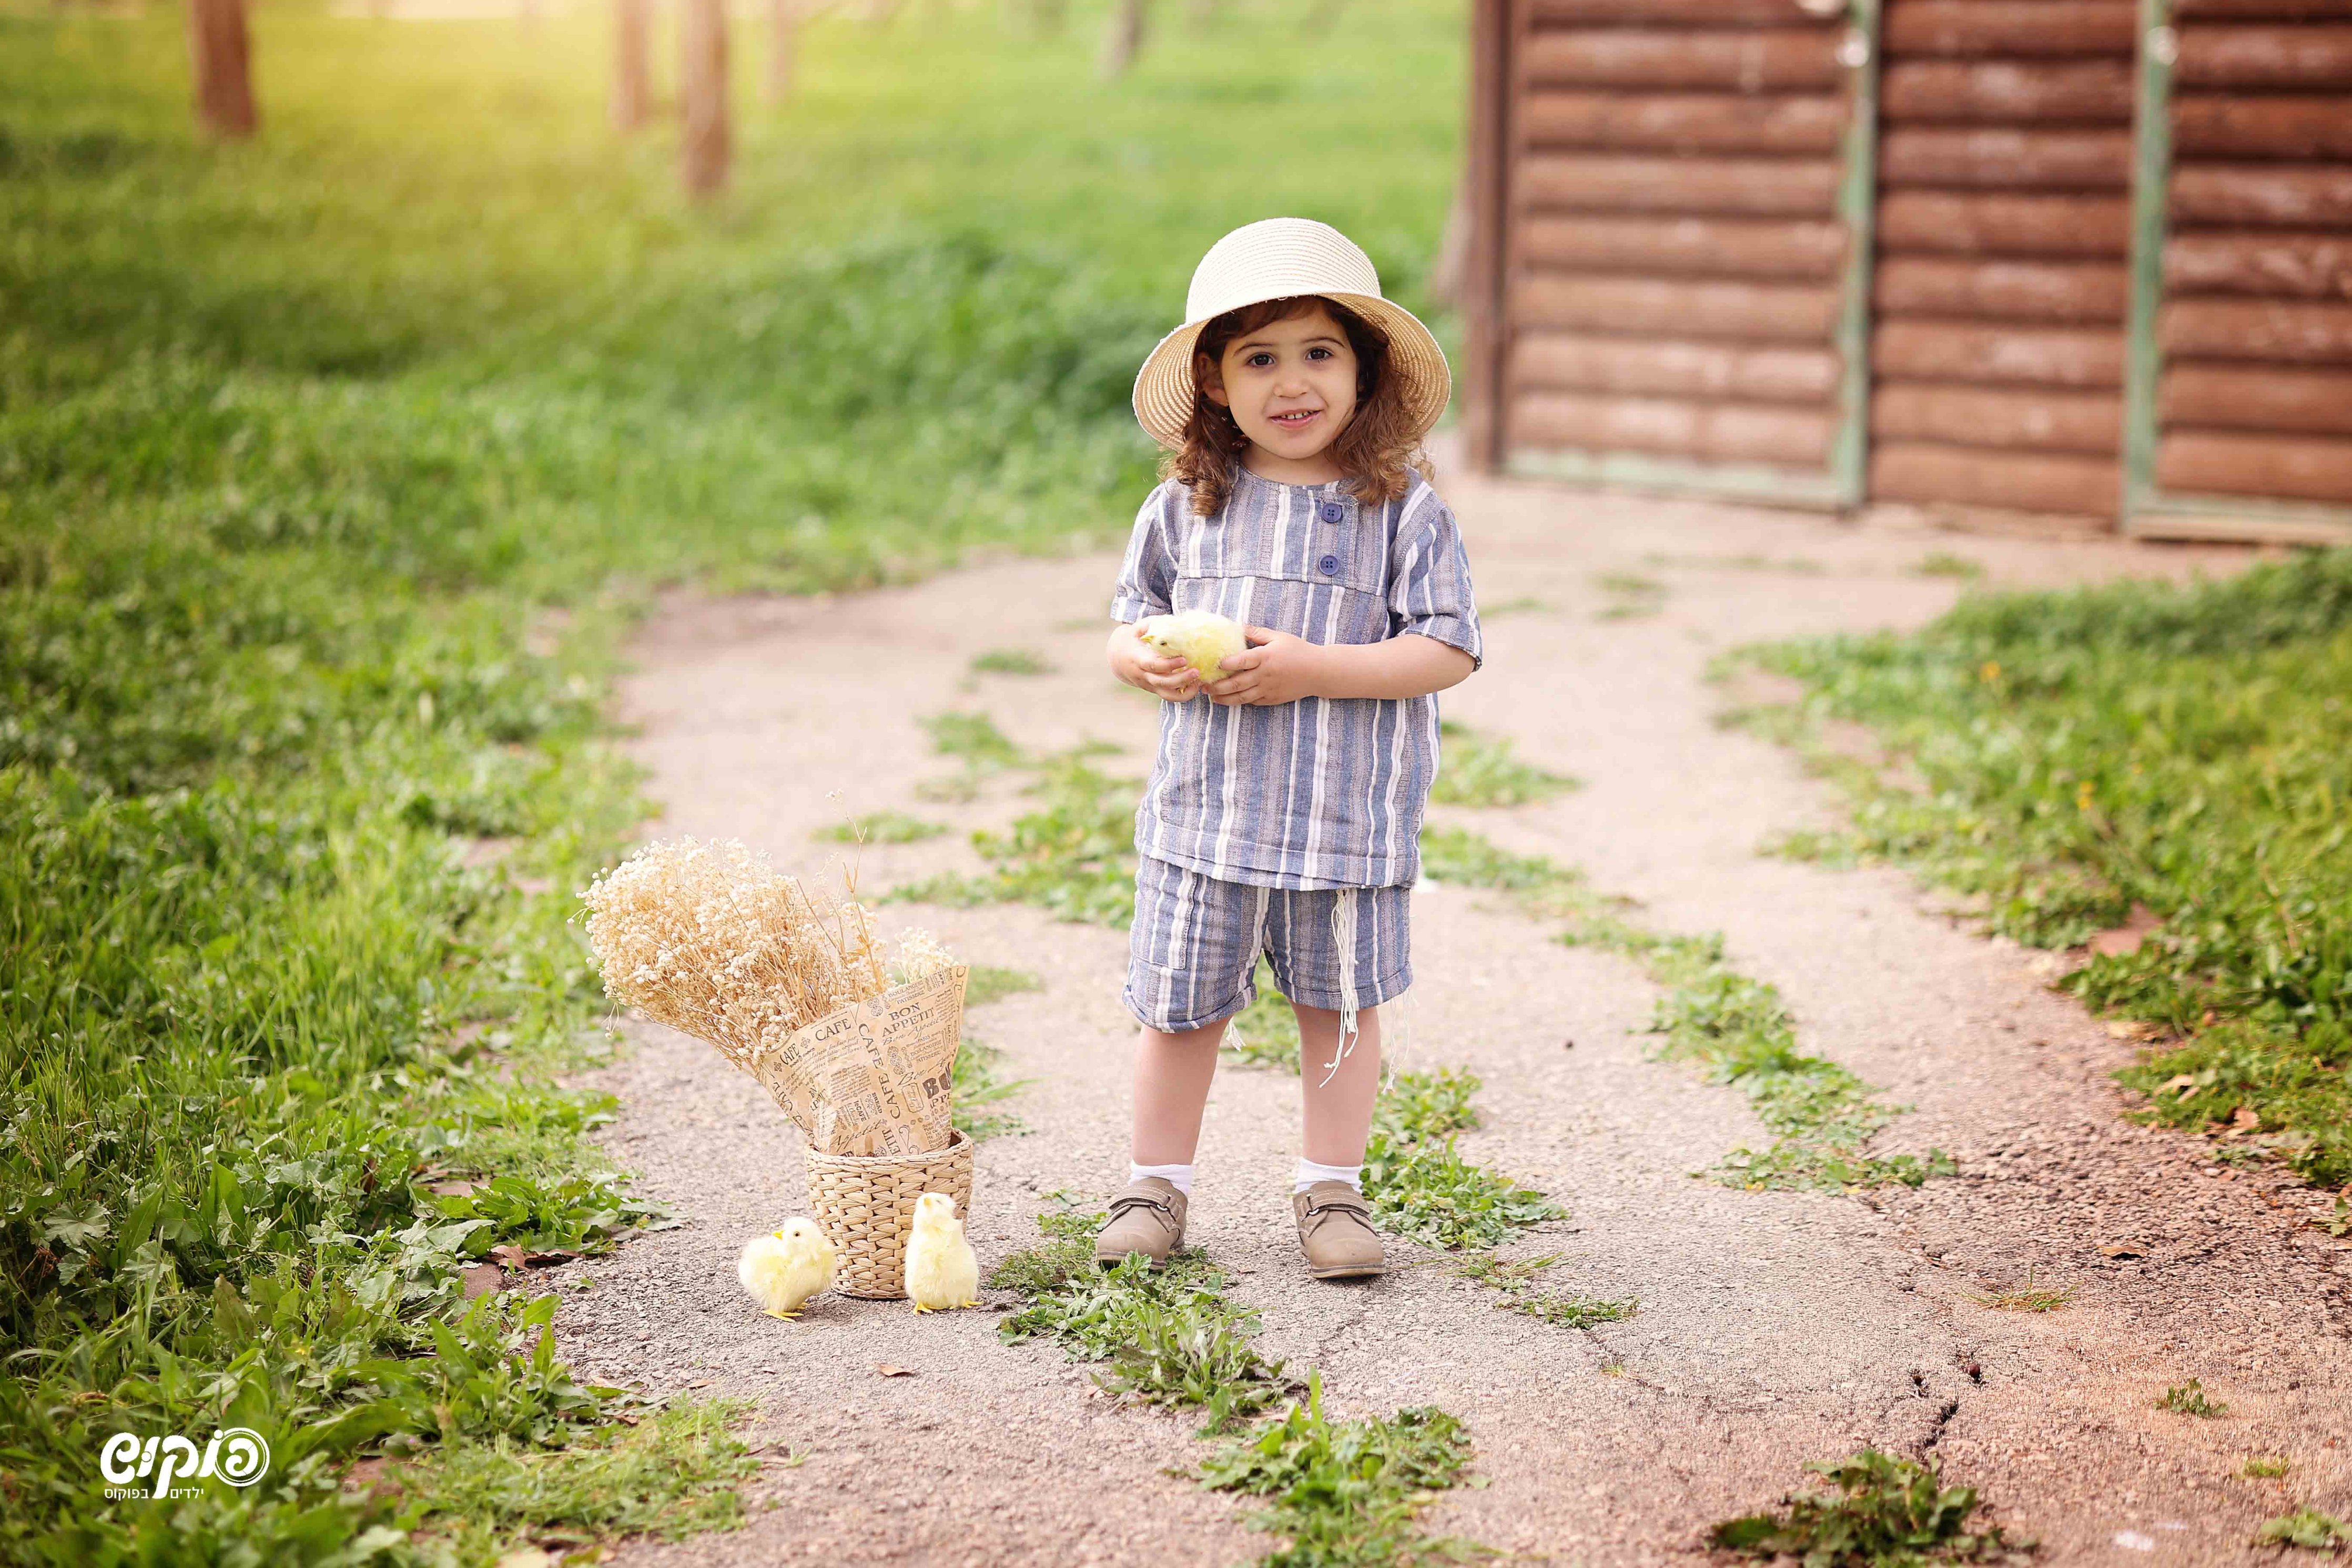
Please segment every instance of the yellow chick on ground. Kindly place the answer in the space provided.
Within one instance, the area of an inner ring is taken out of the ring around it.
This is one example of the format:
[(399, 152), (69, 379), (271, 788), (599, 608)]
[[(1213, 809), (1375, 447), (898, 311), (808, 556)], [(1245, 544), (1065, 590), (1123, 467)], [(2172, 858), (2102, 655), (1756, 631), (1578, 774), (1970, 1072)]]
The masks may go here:
[(769, 1315), (788, 1320), (796, 1317), (803, 1303), (834, 1285), (837, 1265), (837, 1249), (811, 1218), (795, 1218), (782, 1229), (747, 1242), (739, 1261), (739, 1277), (745, 1290)]
[(1222, 661), (1243, 653), (1248, 647), (1244, 627), (1229, 618), (1210, 611), (1196, 610), (1144, 618), (1136, 623), (1138, 637), (1157, 653), (1184, 659), (1207, 683), (1222, 678)]
[(978, 1305), (978, 1263), (950, 1196), (928, 1191), (918, 1198), (914, 1213), (914, 1228), (905, 1252), (905, 1287), (918, 1312)]

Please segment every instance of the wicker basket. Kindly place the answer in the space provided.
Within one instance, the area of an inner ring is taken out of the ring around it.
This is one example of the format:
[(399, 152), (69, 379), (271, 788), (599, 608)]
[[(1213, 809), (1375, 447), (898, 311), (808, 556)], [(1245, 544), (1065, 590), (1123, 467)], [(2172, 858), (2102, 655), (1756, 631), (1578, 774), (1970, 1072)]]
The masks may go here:
[(904, 1257), (917, 1200), (926, 1191), (942, 1192), (954, 1199), (960, 1216), (968, 1218), (973, 1175), (973, 1145), (961, 1131), (953, 1131), (947, 1148), (921, 1155), (902, 1156), (858, 1156), (824, 1154), (812, 1148), (807, 1152), (807, 1187), (813, 1218), (839, 1251), (835, 1290), (846, 1296), (872, 1299), (904, 1298)]

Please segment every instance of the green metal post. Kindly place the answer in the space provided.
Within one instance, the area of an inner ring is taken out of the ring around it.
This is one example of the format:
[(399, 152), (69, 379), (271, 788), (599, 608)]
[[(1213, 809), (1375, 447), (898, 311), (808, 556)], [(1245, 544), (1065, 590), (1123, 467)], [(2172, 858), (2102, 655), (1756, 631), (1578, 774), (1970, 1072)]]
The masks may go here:
[(2164, 262), (2172, 153), (2169, 110), (2179, 44), (2172, 20), (2174, 0), (2140, 0), (2140, 41), (2137, 93), (2130, 287), (2122, 457), (2122, 527), (2125, 532), (2156, 537), (2249, 539), (2316, 544), (2352, 543), (2352, 508), (2262, 498), (2167, 492), (2159, 484), (2157, 471), (2161, 433), (2158, 403), (2163, 367), (2158, 322), (2164, 290)]
[[(1858, 507), (1865, 494), (1868, 454), (1871, 309), (1876, 203), (1876, 150), (1878, 135), (1880, 59), (1879, 0), (1851, 0), (1851, 30), (1842, 47), (1842, 57), (1853, 71), (1853, 108), (1844, 142), (1844, 166), (1836, 208), (1846, 231), (1848, 249), (1836, 342), (1841, 362), (1841, 421), (1832, 447), (1830, 465), (1841, 506)], [(1858, 62), (1846, 52), (1860, 52)]]
[(2122, 455), (2122, 517), (2126, 526), (2154, 499), (2158, 423), (2158, 392), (2162, 365), (2156, 324), (2163, 290), (2163, 257), (2171, 157), (2168, 108), (2177, 37), (2170, 24), (2170, 0), (2140, 0), (2140, 33), (2136, 113), (2130, 281)]

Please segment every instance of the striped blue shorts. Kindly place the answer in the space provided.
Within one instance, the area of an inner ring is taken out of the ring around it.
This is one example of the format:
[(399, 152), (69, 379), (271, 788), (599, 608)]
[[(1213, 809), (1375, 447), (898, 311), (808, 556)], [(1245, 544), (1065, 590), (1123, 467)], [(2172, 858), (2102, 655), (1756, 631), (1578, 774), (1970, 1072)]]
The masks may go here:
[[(1402, 993), (1411, 984), (1407, 886), (1310, 891), (1275, 889), (1223, 881), (1146, 856), (1139, 861), (1125, 1002), (1144, 1026), (1169, 1032), (1185, 1032), (1232, 1017), (1255, 998), (1255, 968), (1261, 953), (1268, 956), (1277, 986), (1295, 1003), (1337, 1011), (1374, 1007)], [(1340, 941), (1340, 928), (1352, 924), (1352, 942)]]

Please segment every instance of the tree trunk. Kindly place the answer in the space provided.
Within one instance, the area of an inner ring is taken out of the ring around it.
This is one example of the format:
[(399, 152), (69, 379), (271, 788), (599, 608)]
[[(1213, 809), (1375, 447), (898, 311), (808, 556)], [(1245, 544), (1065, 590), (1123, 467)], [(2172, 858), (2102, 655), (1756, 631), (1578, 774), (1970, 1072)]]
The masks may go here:
[(681, 66), (679, 88), (683, 116), (680, 154), (682, 182), (688, 192), (699, 197), (717, 192), (726, 182), (730, 151), (727, 94), (728, 85), (725, 0), (684, 0), (681, 16)]
[(1121, 77), (1133, 62), (1144, 41), (1147, 21), (1147, 0), (1116, 0), (1115, 8), (1106, 31), (1098, 61), (1098, 75), (1107, 81)]
[(615, 0), (615, 49), (608, 113), (614, 129), (625, 134), (641, 128), (652, 115), (652, 91), (649, 58), (652, 0)]
[(1474, 215), (1469, 176), (1466, 170), (1457, 183), (1427, 283), (1428, 295), (1437, 302), (1458, 308), (1464, 303)]
[(795, 72), (798, 36), (802, 22), (800, 0), (768, 0), (771, 38), (764, 83), (764, 96), (769, 102), (782, 102), (791, 96)]
[(257, 129), (257, 116), (251, 90), (248, 37), (243, 0), (189, 0), (189, 37), (193, 66), (196, 117), (202, 129), (219, 137), (239, 139), (251, 136)]
[(1316, 0), (1301, 25), (1301, 36), (1308, 37), (1319, 37), (1328, 35), (1336, 26), (1345, 7), (1346, 0)]

